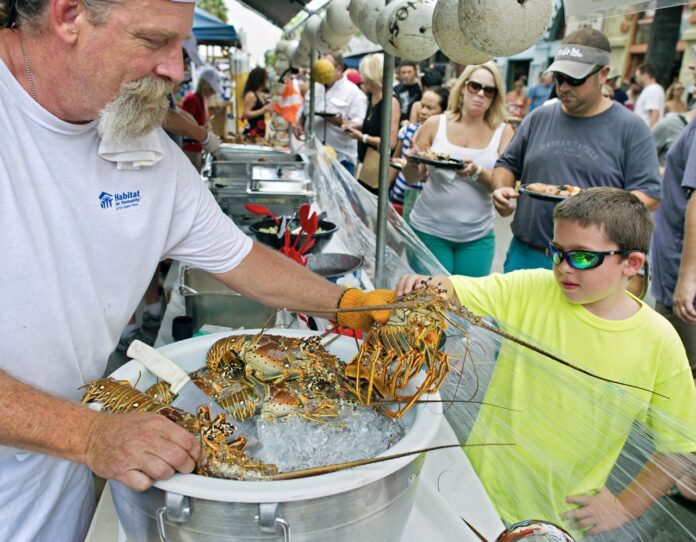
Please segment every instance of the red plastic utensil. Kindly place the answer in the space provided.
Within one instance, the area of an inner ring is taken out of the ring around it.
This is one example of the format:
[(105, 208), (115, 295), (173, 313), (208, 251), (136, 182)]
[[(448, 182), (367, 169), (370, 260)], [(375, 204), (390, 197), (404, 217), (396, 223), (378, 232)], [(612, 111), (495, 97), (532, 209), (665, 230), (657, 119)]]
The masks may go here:
[(263, 205), (250, 203), (245, 203), (244, 205), (247, 210), (253, 214), (261, 216), (268, 216), (274, 219), (278, 226), (280, 222), (278, 218), (270, 209)]
[(302, 247), (299, 249), (298, 253), (302, 258), (303, 256), (307, 251), (313, 247), (316, 242), (316, 239), (312, 238), (308, 241), (308, 242), (304, 243)]
[(315, 212), (308, 220), (305, 228), (304, 229), (307, 236), (302, 245), (298, 250), (298, 253), (301, 255), (305, 253), (313, 246), (316, 241), (312, 237), (318, 229), (318, 217)]

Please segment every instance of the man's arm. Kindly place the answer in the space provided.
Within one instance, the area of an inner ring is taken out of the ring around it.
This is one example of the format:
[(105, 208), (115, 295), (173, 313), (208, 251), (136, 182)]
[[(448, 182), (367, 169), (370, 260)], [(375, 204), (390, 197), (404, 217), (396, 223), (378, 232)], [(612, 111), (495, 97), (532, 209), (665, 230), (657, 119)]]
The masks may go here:
[(647, 209), (652, 212), (658, 208), (661, 201), (648, 195), (638, 190), (629, 191), (643, 202)]
[(685, 229), (682, 254), (677, 282), (673, 296), (673, 311), (676, 316), (688, 324), (696, 324), (696, 311), (693, 306), (696, 298), (696, 198), (692, 195), (688, 201), (685, 216)]
[(255, 242), (252, 249), (239, 265), (230, 271), (211, 275), (236, 291), (251, 299), (272, 307), (294, 309), (310, 312), (317, 309), (317, 315), (324, 318), (335, 318), (335, 314), (329, 311), (337, 307), (339, 298), (344, 288), (324, 279), (281, 254)]
[(519, 198), (519, 193), (514, 189), (515, 177), (511, 171), (504, 167), (499, 166), (494, 168), (492, 176), (491, 187), (493, 191), (492, 197), (494, 205), (499, 214), (504, 217), (511, 215), (515, 211), (515, 206), (511, 201)]
[(96, 412), (86, 407), (54, 396), (36, 389), (0, 370), (0, 444), (51, 455), (85, 464), (97, 474), (105, 478), (117, 480), (139, 491), (147, 489), (157, 479), (169, 478), (176, 471), (188, 473), (194, 469), (200, 450), (200, 445), (192, 434), (160, 415), (148, 413), (110, 414)]
[(191, 115), (184, 111), (180, 110), (171, 110), (167, 112), (163, 126), (165, 130), (200, 142), (204, 141), (208, 135), (208, 131), (204, 127), (199, 125)]
[(650, 112), (649, 125), (650, 128), (654, 127), (655, 125), (659, 120), (660, 116), (660, 112), (657, 110), (651, 110)]

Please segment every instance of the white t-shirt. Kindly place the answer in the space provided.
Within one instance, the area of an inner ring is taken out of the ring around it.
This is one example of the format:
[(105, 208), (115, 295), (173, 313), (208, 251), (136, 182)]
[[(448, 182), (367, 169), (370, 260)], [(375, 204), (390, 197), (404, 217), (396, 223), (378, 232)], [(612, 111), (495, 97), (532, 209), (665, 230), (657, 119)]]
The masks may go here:
[[(98, 157), (99, 139), (95, 123), (77, 125), (61, 121), (33, 101), (0, 60), (0, 125), (3, 129), (0, 150), (0, 294), (2, 305), (0, 328), (0, 369), (36, 387), (76, 401), (83, 393), (77, 388), (86, 382), (101, 377), (122, 330), (136, 308), (160, 260), (171, 257), (212, 272), (225, 272), (235, 267), (251, 250), (252, 242), (223, 213), (183, 153), (160, 129), (159, 134), (165, 155), (156, 165), (131, 171), (119, 171), (116, 164)], [(0, 446), (0, 459), (13, 451)]]
[[(322, 112), (341, 113), (344, 121), (351, 121), (361, 124), (364, 120), (367, 109), (367, 99), (365, 94), (353, 83), (344, 76), (333, 84), (327, 91), (323, 85), (315, 84), (315, 111)], [(357, 141), (349, 136), (344, 130), (328, 122), (323, 117), (315, 116), (314, 132), (317, 138), (324, 143), (334, 148), (340, 161), (345, 160), (355, 164), (357, 160)], [(309, 115), (309, 92), (307, 92), (304, 103), (303, 111), (306, 117)]]
[(663, 87), (656, 82), (644, 88), (640, 94), (636, 102), (634, 111), (650, 126), (650, 122), (651, 112), (655, 110), (659, 111), (659, 116), (658, 121), (662, 119), (664, 115), (665, 101), (665, 93)]

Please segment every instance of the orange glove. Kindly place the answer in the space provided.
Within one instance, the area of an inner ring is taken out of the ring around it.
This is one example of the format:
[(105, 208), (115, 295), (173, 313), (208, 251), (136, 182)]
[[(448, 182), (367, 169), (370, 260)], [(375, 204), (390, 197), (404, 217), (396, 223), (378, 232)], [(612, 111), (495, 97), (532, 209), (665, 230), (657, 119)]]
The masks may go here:
[[(344, 292), (339, 302), (339, 308), (368, 307), (394, 303), (397, 298), (395, 291), (383, 289), (373, 290), (368, 292), (355, 288), (350, 288)], [(364, 331), (368, 331), (374, 322), (384, 323), (390, 318), (391, 311), (387, 309), (382, 310), (370, 310), (338, 313), (337, 317), (338, 325)]]

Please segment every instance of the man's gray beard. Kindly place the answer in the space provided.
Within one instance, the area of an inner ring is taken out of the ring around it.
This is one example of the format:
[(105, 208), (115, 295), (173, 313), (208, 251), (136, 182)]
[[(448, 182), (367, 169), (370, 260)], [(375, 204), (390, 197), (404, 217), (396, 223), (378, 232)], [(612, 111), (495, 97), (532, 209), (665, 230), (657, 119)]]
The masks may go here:
[(101, 138), (108, 141), (123, 142), (142, 137), (161, 126), (168, 110), (166, 95), (173, 91), (173, 84), (162, 79), (150, 77), (145, 77), (122, 85), (116, 98), (105, 106), (99, 115), (98, 124), (98, 131)]

